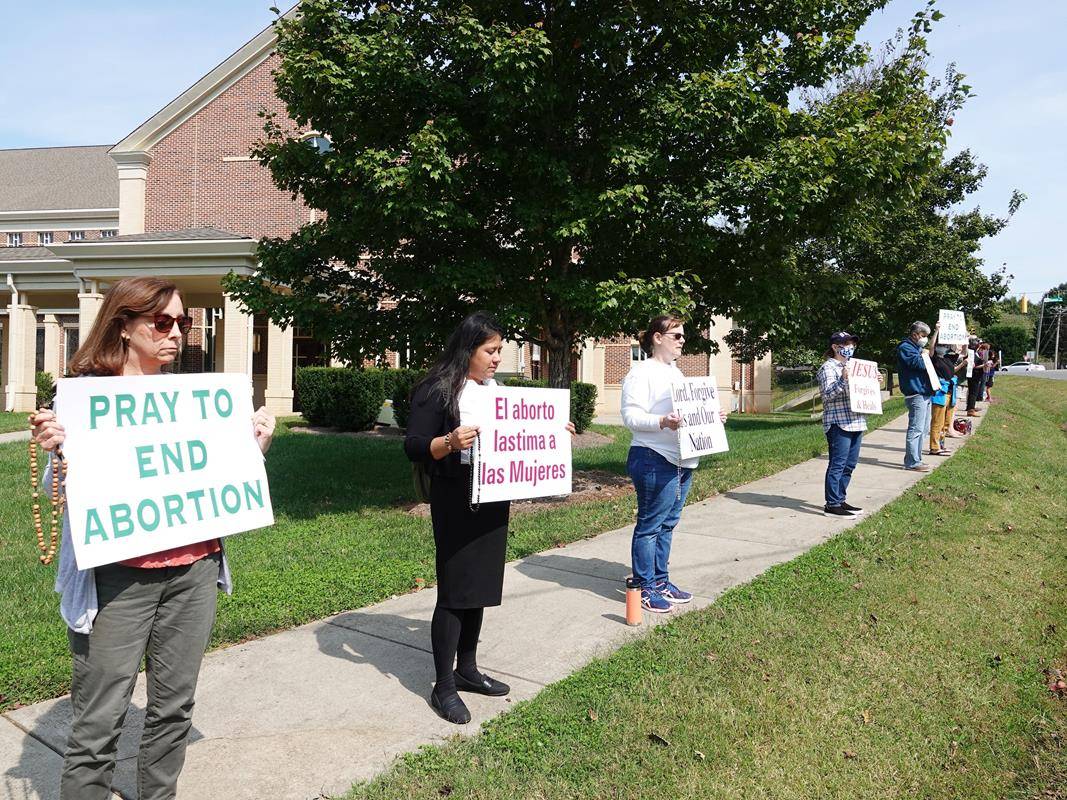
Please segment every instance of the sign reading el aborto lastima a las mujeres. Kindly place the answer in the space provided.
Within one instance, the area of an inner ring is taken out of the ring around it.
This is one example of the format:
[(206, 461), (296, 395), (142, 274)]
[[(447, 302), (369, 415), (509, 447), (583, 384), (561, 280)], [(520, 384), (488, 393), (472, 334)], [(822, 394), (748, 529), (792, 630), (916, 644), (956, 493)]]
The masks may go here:
[(274, 521), (263, 457), (255, 440), (252, 423), (253, 412), (249, 380), (242, 374), (192, 374), (120, 377), (85, 377), (60, 380), (57, 385), (56, 413), (67, 434), (62, 449), (67, 460), (67, 509), (78, 568), (85, 569), (271, 525)]
[(678, 430), (681, 459), (688, 459), (729, 450), (724, 424), (720, 416), (721, 408), (717, 383), (713, 376), (688, 378), (673, 383), (671, 388), (673, 409), (681, 418), (681, 425)]
[(855, 413), (864, 414), (882, 414), (881, 383), (877, 362), (854, 358), (850, 358), (845, 368), (848, 373), (848, 386), (850, 405), (850, 410)]
[(477, 445), (472, 450), (472, 475), (471, 502), (480, 503), (571, 494), (572, 488), (572, 463), (571, 434), (565, 429), (569, 420), (570, 394), (568, 390), (468, 384), (461, 397), (461, 419), (463, 425), (477, 425), (480, 429)]

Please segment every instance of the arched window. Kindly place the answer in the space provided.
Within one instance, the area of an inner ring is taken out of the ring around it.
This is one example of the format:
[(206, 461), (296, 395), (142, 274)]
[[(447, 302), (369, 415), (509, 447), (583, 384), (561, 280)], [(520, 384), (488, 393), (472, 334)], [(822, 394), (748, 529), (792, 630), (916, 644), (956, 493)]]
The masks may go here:
[(329, 152), (333, 150), (332, 142), (325, 136), (317, 132), (313, 131), (305, 134), (301, 139), (310, 146), (316, 149), (320, 154)]

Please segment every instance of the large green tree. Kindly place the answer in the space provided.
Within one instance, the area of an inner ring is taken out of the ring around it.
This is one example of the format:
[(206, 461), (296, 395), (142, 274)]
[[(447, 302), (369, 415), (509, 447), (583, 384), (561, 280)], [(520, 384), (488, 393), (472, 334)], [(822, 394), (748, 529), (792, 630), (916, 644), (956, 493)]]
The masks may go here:
[(978, 189), (987, 172), (968, 150), (947, 159), (918, 183), (915, 192), (904, 192), (892, 197), (866, 200), (838, 219), (828, 234), (799, 248), (797, 256), (810, 280), (809, 291), (798, 300), (812, 309), (793, 331), (781, 331), (780, 342), (824, 343), (829, 332), (846, 328), (860, 336), (868, 357), (891, 362), (895, 345), (906, 335), (911, 321), (923, 320), (933, 325), (941, 308), (964, 310), (971, 325), (987, 325), (997, 321), (1001, 313), (996, 303), (1005, 295), (1008, 276), (1003, 269), (986, 275), (980, 253), (982, 241), (1001, 232), (1024, 198), (1017, 192), (1010, 198), (1007, 217), (985, 214), (979, 208), (961, 209), (968, 197)]
[(939, 14), (930, 8), (920, 12), (902, 53), (879, 67), (871, 79), (811, 103), (796, 103), (797, 90), (832, 86), (869, 59), (855, 32), (886, 0), (650, 0), (567, 2), (432, 0), (374, 3), (351, 0), (303, 0), (299, 14), (276, 22), (281, 60), (275, 83), (293, 121), (328, 137), (333, 149), (309, 148), (287, 124), (271, 119), (259, 153), (281, 186), (326, 213), (288, 238), (262, 242), (260, 275), (231, 280), (230, 289), (277, 321), (309, 326), (355, 361), (393, 349), (420, 361), (432, 356), (456, 319), (475, 305), (495, 312), (511, 334), (548, 350), (551, 384), (566, 386), (574, 351), (583, 337), (633, 332), (652, 313), (674, 305), (702, 320), (716, 314), (741, 316), (761, 335), (807, 312), (794, 301), (809, 278), (796, 246), (823, 237), (858, 206), (918, 185), (921, 175), (939, 162), (945, 138), (945, 118), (966, 94), (957, 81), (937, 105), (925, 89), (923, 33)]

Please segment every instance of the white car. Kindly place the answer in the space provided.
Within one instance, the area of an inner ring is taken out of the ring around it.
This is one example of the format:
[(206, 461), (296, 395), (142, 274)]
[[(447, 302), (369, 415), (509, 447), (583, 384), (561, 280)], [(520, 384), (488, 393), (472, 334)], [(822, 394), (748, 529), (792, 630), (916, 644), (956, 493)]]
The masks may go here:
[(1006, 366), (1002, 366), (999, 371), (1009, 373), (1024, 373), (1036, 371), (1046, 371), (1043, 365), (1023, 361), (1019, 361)]

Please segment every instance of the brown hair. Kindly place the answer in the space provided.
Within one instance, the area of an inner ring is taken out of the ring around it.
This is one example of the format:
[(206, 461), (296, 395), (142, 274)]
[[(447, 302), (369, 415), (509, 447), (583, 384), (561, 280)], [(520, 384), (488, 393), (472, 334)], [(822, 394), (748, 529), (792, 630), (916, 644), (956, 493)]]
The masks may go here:
[(124, 324), (128, 321), (144, 315), (153, 315), (162, 311), (178, 291), (176, 284), (164, 279), (149, 277), (136, 277), (121, 279), (107, 292), (97, 317), (86, 339), (72, 358), (69, 365), (69, 375), (113, 376), (121, 374), (127, 358), (127, 345), (122, 336)]
[(677, 316), (670, 314), (664, 314), (651, 319), (646, 330), (641, 335), (639, 339), (641, 348), (648, 354), (652, 355), (653, 341), (654, 335), (658, 333), (665, 333), (674, 327), (684, 324), (684, 320)]

